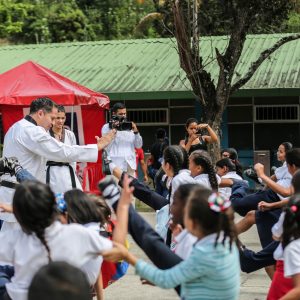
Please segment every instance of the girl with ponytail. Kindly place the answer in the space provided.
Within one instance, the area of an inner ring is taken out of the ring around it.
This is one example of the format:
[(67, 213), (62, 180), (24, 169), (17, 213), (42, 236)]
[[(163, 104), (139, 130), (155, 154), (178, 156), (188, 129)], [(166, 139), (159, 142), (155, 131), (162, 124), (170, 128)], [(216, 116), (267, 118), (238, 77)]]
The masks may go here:
[(192, 152), (189, 158), (189, 168), (191, 172), (191, 175), (197, 183), (210, 189), (214, 191), (218, 191), (218, 185), (220, 182), (220, 178), (216, 173), (210, 157), (208, 153), (205, 151), (201, 150), (197, 150), (193, 152)]
[(39, 182), (26, 181), (18, 186), (15, 192), (12, 209), (16, 219), (20, 225), (20, 229), (16, 229), (14, 232), (10, 231), (0, 232), (0, 260), (15, 266), (15, 273), (10, 283), (6, 284), (6, 294), (4, 299), (16, 299), (20, 300), (27, 299), (28, 288), (35, 273), (44, 265), (52, 261), (65, 261), (77, 267), (81, 268), (88, 262), (96, 258), (101, 251), (112, 248), (111, 241), (100, 236), (96, 231), (85, 228), (81, 225), (75, 224), (64, 225), (57, 221), (57, 211), (55, 198), (49, 186)]

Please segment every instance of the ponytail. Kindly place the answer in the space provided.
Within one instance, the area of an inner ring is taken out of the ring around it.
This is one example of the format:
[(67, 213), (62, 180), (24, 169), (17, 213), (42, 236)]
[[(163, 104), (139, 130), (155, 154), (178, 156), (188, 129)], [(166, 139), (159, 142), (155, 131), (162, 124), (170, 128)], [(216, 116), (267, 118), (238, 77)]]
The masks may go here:
[(210, 158), (207, 152), (203, 150), (195, 150), (190, 156), (190, 157), (194, 162), (197, 165), (199, 165), (203, 167), (204, 171), (204, 173), (208, 174), (209, 181), (212, 189), (213, 191), (217, 191), (218, 189), (218, 183), (216, 173), (214, 167)]
[(169, 163), (169, 164), (173, 169), (174, 177), (178, 174), (180, 170), (189, 168), (188, 167), (188, 156), (187, 152), (183, 147), (176, 145), (166, 147), (163, 154), (163, 158), (165, 162), (165, 163)]
[(56, 218), (56, 203), (54, 195), (49, 186), (40, 182), (34, 181), (26, 181), (17, 186), (13, 199), (13, 208), (14, 214), (22, 229), (25, 233), (29, 235), (34, 233), (45, 247), (47, 251), (49, 263), (51, 260), (50, 250), (45, 237), (45, 230), (53, 223)]

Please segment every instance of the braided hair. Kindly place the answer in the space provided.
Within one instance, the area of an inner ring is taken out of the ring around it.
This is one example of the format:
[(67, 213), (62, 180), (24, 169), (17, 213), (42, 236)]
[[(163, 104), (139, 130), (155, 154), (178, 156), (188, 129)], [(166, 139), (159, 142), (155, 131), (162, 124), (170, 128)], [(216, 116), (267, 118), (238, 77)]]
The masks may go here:
[(213, 191), (217, 191), (218, 189), (218, 183), (216, 173), (210, 157), (208, 153), (206, 151), (202, 150), (196, 150), (195, 152), (194, 150), (190, 156), (190, 158), (195, 164), (202, 167), (204, 171), (204, 173), (208, 174), (209, 181), (212, 189)]
[(283, 224), (283, 228), (282, 243), (284, 249), (291, 241), (292, 241), (300, 238), (300, 194), (295, 194), (295, 195), (291, 197), (286, 208), (285, 209), (285, 216)]
[(171, 145), (173, 146), (169, 146), (164, 150), (163, 155), (164, 162), (167, 163), (172, 167), (174, 175), (175, 177), (179, 172), (180, 170), (184, 169), (188, 169), (188, 154), (186, 150), (182, 147), (177, 145)]
[(47, 251), (49, 263), (51, 260), (50, 249), (45, 238), (45, 229), (53, 223), (56, 217), (56, 203), (54, 195), (49, 186), (40, 182), (34, 181), (26, 181), (17, 186), (13, 199), (13, 212), (23, 231), (30, 236), (33, 232), (45, 247)]
[(225, 243), (228, 239), (229, 243), (230, 249), (232, 248), (232, 244), (236, 241), (236, 232), (234, 222), (234, 216), (233, 211), (231, 207), (229, 207), (225, 210), (216, 211), (211, 208), (208, 200), (212, 196), (216, 195), (208, 189), (202, 187), (198, 189), (194, 189), (188, 201), (187, 206), (187, 211), (188, 217), (194, 221), (199, 225), (205, 236), (211, 234), (215, 233), (217, 234), (215, 242), (215, 247), (218, 244), (221, 232), (223, 235), (222, 244), (225, 245)]

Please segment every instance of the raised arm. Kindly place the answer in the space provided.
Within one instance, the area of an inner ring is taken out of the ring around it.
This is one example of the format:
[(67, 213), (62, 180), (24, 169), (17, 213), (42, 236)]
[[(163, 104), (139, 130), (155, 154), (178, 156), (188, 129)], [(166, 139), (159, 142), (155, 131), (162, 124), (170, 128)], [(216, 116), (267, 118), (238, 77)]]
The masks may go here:
[(254, 168), (256, 172), (258, 177), (261, 178), (264, 183), (271, 189), (276, 193), (277, 193), (284, 197), (288, 197), (292, 195), (293, 193), (293, 188), (292, 186), (285, 188), (278, 184), (265, 174), (263, 165), (259, 163), (258, 163), (256, 164), (255, 164)]

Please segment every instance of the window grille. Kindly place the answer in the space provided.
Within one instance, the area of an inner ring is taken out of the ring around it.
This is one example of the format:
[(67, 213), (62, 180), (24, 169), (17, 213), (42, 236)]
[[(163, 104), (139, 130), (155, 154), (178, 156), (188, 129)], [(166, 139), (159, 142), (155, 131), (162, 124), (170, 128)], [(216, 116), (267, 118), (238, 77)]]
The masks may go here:
[(258, 122), (275, 122), (277, 121), (294, 122), (299, 120), (299, 106), (297, 105), (274, 105), (270, 106), (256, 106), (254, 107), (255, 113), (255, 121)]
[(164, 125), (168, 124), (168, 109), (166, 108), (148, 109), (142, 108), (144, 109), (127, 109), (127, 119), (141, 125)]

